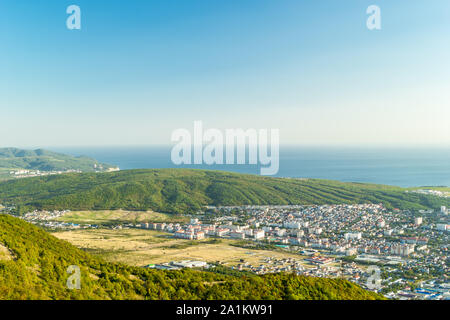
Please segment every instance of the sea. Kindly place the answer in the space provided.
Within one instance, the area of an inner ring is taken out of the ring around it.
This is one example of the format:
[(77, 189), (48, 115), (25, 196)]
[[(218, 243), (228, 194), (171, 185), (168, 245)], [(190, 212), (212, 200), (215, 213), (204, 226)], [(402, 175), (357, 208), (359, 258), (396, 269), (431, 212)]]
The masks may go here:
[[(314, 178), (336, 180), (346, 182), (362, 182), (392, 185), (404, 187), (439, 186), (450, 186), (450, 148), (362, 148), (314, 147), (286, 146), (280, 147), (279, 164), (279, 170), (275, 177)], [(171, 162), (171, 146), (148, 146), (126, 147), (118, 146), (116, 147), (69, 147), (47, 148), (53, 151), (60, 152), (76, 156), (84, 155), (94, 158), (101, 162), (118, 166), (121, 170), (130, 169), (159, 168), (188, 168), (218, 170), (252, 174), (260, 174), (260, 165), (187, 165), (177, 166)]]

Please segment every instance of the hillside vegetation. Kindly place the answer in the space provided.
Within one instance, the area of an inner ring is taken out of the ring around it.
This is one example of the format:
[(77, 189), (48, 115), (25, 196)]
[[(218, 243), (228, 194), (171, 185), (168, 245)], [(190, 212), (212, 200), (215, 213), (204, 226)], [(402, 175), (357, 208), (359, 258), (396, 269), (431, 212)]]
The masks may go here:
[(56, 171), (79, 170), (86, 172), (95, 172), (94, 165), (101, 166), (105, 169), (113, 167), (109, 165), (100, 163), (94, 159), (86, 157), (75, 157), (42, 149), (32, 150), (26, 150), (14, 148), (0, 148), (0, 168), (3, 168), (11, 170), (18, 169), (37, 170), (44, 171)]
[[(291, 274), (277, 274), (262, 276), (242, 275), (235, 272), (236, 276), (222, 270), (222, 274), (190, 270), (174, 271), (153, 270), (105, 262), (78, 249), (67, 242), (57, 239), (41, 229), (19, 219), (6, 215), (0, 215), (0, 244), (10, 252), (11, 259), (0, 259), (0, 300), (9, 299), (254, 299), (258, 300), (273, 299), (378, 299), (378, 295), (364, 290), (356, 285), (344, 280), (302, 277)], [(67, 288), (68, 273), (67, 268), (73, 264), (81, 269), (81, 286), (79, 290), (71, 290)]]
[(415, 209), (438, 208), (442, 205), (450, 206), (450, 199), (414, 193), (406, 193), (404, 188), (380, 185), (355, 183), (345, 183), (327, 180), (275, 178), (215, 171), (179, 169), (157, 169), (153, 170), (131, 170), (109, 173), (94, 173), (72, 174), (22, 179), (0, 183), (0, 204), (15, 205), (19, 213), (34, 209), (107, 210), (121, 209), (142, 211), (149, 210), (168, 213), (192, 213), (207, 205), (221, 205), (322, 204), (382, 203), (389, 208)]

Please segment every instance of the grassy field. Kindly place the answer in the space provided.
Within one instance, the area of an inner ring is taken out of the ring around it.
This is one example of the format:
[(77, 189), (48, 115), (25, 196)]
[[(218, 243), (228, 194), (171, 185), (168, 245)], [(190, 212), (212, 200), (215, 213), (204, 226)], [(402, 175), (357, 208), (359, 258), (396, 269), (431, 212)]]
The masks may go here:
[(96, 224), (100, 225), (103, 224), (126, 223), (133, 223), (135, 224), (143, 222), (156, 222), (160, 223), (163, 222), (180, 223), (187, 222), (189, 218), (179, 215), (171, 215), (149, 211), (137, 211), (115, 210), (101, 210), (97, 211), (75, 211), (69, 212), (56, 219), (58, 221), (80, 224)]
[[(58, 232), (53, 235), (91, 253), (98, 255), (111, 262), (120, 262), (136, 266), (143, 266), (148, 264), (187, 260), (200, 260), (212, 263), (221, 262), (227, 266), (234, 266), (240, 263), (241, 259), (255, 266), (261, 264), (264, 259), (269, 257), (276, 258), (294, 258), (301, 261), (305, 257), (297, 254), (285, 252), (261, 250), (252, 250), (231, 246), (238, 241), (221, 239), (217, 241), (213, 239), (208, 239), (201, 241), (191, 241), (180, 239), (175, 239), (169, 234), (157, 231), (134, 229), (113, 230), (105, 229), (85, 229), (83, 230)], [(310, 266), (305, 262), (306, 267)]]

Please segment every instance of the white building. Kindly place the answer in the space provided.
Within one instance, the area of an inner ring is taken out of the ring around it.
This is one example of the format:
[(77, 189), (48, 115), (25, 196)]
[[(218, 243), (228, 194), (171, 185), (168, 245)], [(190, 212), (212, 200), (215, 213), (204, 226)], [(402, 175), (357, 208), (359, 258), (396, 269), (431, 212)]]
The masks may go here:
[(192, 240), (194, 239), (194, 234), (190, 232), (185, 232), (182, 230), (178, 230), (180, 231), (175, 232), (175, 235), (174, 233), (175, 238), (185, 239)]
[(202, 231), (198, 231), (198, 232), (194, 234), (194, 239), (198, 240), (202, 240), (205, 239), (205, 233)]
[(199, 268), (206, 267), (207, 265), (207, 263), (203, 261), (196, 261), (184, 260), (186, 261), (176, 262), (172, 262), (171, 265), (181, 268)]
[(300, 229), (301, 227), (301, 223), (299, 222), (284, 222), (284, 226), (285, 228), (294, 229)]
[(225, 228), (218, 228), (217, 230), (216, 228), (215, 235), (219, 237), (220, 237), (224, 236), (230, 232), (230, 230)]
[(253, 235), (256, 240), (263, 239), (265, 237), (265, 233), (264, 230), (254, 230)]
[(421, 225), (423, 222), (423, 218), (421, 217), (416, 217), (414, 220), (414, 224), (417, 226)]
[(358, 233), (345, 233), (344, 236), (345, 240), (360, 240), (362, 237), (362, 233), (360, 232)]
[(441, 213), (446, 214), (447, 212), (446, 206), (441, 206)]
[(296, 238), (300, 238), (304, 236), (304, 231), (302, 230), (298, 230), (300, 231), (295, 232), (295, 236)]
[(412, 253), (414, 252), (415, 245), (413, 244), (396, 244), (391, 247), (391, 253), (397, 255), (403, 256), (407, 256)]

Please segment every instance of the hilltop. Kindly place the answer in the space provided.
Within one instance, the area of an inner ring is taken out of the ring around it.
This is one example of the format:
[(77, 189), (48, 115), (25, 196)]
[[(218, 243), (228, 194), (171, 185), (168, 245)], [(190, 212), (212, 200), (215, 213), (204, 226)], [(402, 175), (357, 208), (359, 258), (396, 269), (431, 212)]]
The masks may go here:
[[(0, 300), (11, 299), (170, 299), (247, 299), (265, 300), (272, 299), (378, 299), (382, 296), (364, 290), (358, 286), (345, 280), (335, 279), (311, 278), (289, 274), (275, 274), (263, 276), (245, 275), (231, 275), (192, 270), (170, 271), (147, 269), (120, 264), (108, 263), (81, 250), (64, 241), (58, 239), (39, 228), (9, 215), (0, 215), (0, 243), (10, 258), (0, 260)], [(68, 277), (67, 268), (72, 265), (77, 266), (81, 269), (81, 290), (69, 290), (66, 285)]]
[(53, 171), (58, 171), (79, 170), (85, 172), (93, 172), (102, 168), (105, 170), (113, 167), (111, 165), (100, 163), (94, 159), (82, 156), (76, 157), (41, 149), (31, 150), (27, 150), (15, 148), (0, 148), (0, 169), (9, 170), (23, 169), (26, 170)]
[(34, 209), (61, 210), (108, 210), (120, 209), (145, 211), (150, 210), (167, 213), (194, 213), (206, 205), (234, 205), (331, 204), (382, 203), (389, 208), (415, 209), (438, 208), (442, 205), (450, 206), (450, 199), (410, 192), (403, 188), (383, 185), (338, 182), (328, 180), (276, 178), (216, 171), (179, 169), (150, 169), (146, 170), (130, 170), (108, 173), (93, 173), (69, 174), (13, 180), (0, 183), (0, 203), (4, 205), (16, 206), (19, 213)]

